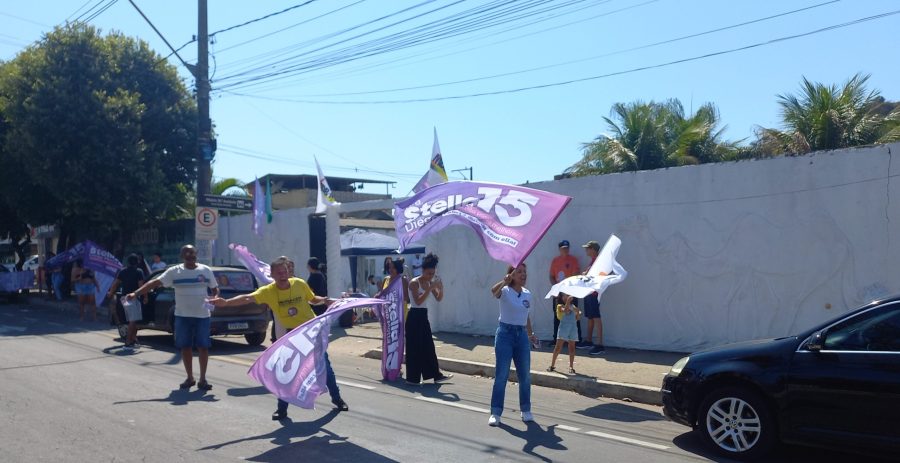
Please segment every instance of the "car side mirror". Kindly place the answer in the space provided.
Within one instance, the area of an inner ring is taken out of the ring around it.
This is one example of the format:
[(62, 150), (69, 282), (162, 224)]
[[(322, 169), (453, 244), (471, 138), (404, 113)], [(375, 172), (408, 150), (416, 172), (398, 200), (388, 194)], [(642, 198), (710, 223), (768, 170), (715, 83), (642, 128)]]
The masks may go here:
[(817, 352), (821, 351), (824, 347), (826, 336), (825, 330), (820, 330), (811, 335), (809, 340), (806, 345), (807, 349), (813, 352)]

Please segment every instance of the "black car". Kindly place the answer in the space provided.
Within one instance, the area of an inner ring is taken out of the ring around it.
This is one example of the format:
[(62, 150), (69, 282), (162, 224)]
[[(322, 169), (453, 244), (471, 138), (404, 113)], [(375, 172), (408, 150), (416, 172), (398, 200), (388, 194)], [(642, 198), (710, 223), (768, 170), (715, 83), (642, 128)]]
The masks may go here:
[[(211, 336), (224, 335), (243, 335), (249, 345), (260, 346), (265, 340), (270, 320), (267, 306), (252, 303), (239, 306), (217, 308), (211, 312), (210, 331)], [(153, 329), (173, 333), (174, 329), (175, 298), (173, 288), (158, 287), (148, 294), (147, 303), (142, 305), (142, 321), (136, 323), (138, 329)], [(253, 274), (242, 268), (211, 266), (217, 282), (221, 298), (229, 298), (254, 292), (259, 286)], [(127, 325), (119, 324), (119, 333), (124, 338), (127, 333)], [(160, 270), (151, 274), (150, 279), (158, 278), (165, 270)], [(124, 314), (120, 314), (120, 321), (124, 324)]]
[(663, 380), (662, 390), (665, 415), (674, 421), (694, 428), (711, 447), (721, 454), (737, 459), (756, 459), (768, 453), (778, 441), (831, 448), (886, 457), (896, 457), (900, 451), (900, 295), (871, 303), (814, 328), (794, 336), (733, 344), (696, 353), (678, 360)]

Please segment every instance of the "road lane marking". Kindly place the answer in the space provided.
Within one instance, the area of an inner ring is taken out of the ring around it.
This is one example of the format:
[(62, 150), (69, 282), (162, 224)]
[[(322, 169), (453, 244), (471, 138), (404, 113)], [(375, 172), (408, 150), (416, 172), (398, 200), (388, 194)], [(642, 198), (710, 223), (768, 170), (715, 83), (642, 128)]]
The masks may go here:
[(485, 414), (490, 414), (490, 410), (453, 402), (450, 402), (439, 399), (420, 396), (416, 396), (415, 399), (438, 404), (462, 409), (466, 410), (473, 411)]
[(602, 438), (640, 446), (658, 450), (668, 450), (670, 447), (657, 444), (642, 441), (634, 439), (596, 431), (588, 431), (586, 434)]
[(559, 424), (555, 425), (556, 429), (572, 432), (580, 432), (581, 430), (580, 428), (568, 426), (566, 425)]
[(372, 386), (364, 385), (362, 384), (349, 382), (341, 380), (336, 380), (337, 384), (352, 387), (368, 390), (375, 390), (376, 388)]

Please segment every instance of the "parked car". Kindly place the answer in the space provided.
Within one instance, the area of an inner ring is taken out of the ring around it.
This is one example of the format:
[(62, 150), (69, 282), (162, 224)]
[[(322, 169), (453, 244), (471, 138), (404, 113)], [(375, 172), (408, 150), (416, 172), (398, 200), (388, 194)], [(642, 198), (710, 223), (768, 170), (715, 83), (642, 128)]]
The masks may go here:
[[(211, 314), (210, 331), (212, 336), (225, 335), (243, 335), (249, 345), (258, 346), (264, 342), (270, 319), (267, 306), (256, 304), (246, 304), (241, 306), (216, 308)], [(175, 291), (170, 288), (159, 287), (148, 294), (148, 302), (142, 305), (142, 321), (137, 324), (138, 329), (153, 329), (174, 333)], [(252, 273), (243, 268), (223, 267), (211, 267), (218, 283), (221, 297), (228, 298), (251, 293), (258, 288), (258, 283)], [(119, 332), (123, 337), (126, 335), (127, 325), (119, 325)], [(160, 276), (164, 270), (151, 273), (150, 279)]]
[(663, 380), (662, 389), (665, 415), (672, 420), (694, 428), (708, 445), (721, 454), (738, 459), (755, 459), (765, 456), (778, 441), (884, 456), (896, 456), (900, 450), (900, 425), (896, 422), (900, 414), (900, 295), (871, 303), (794, 336), (733, 344), (696, 353), (678, 360)]

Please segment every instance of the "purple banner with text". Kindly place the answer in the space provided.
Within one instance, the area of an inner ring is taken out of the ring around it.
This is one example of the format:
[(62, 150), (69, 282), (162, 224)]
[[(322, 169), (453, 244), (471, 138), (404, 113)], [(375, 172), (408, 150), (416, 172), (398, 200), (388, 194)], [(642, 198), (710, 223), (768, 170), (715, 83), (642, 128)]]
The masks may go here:
[(566, 196), (519, 186), (492, 183), (455, 181), (435, 185), (395, 204), (394, 210), (395, 226), (402, 250), (411, 243), (420, 242), (426, 237), (452, 225), (465, 225), (475, 231), (489, 255), (496, 259), (516, 266), (524, 260), (572, 198)]
[(356, 298), (352, 299), (341, 299), (333, 303), (326, 312), (297, 327), (280, 338), (267, 349), (263, 353), (250, 368), (247, 374), (279, 398), (302, 408), (313, 409), (316, 398), (327, 391), (326, 380), (326, 369), (324, 355), (327, 349), (330, 327), (334, 319), (347, 310), (359, 307), (375, 307), (388, 303), (384, 300), (372, 298)]
[(385, 289), (374, 296), (388, 302), (375, 308), (375, 312), (381, 324), (383, 337), (382, 356), (382, 374), (384, 379), (390, 381), (397, 380), (400, 376), (404, 355), (405, 344), (403, 279), (399, 278), (393, 278), (391, 284)]

